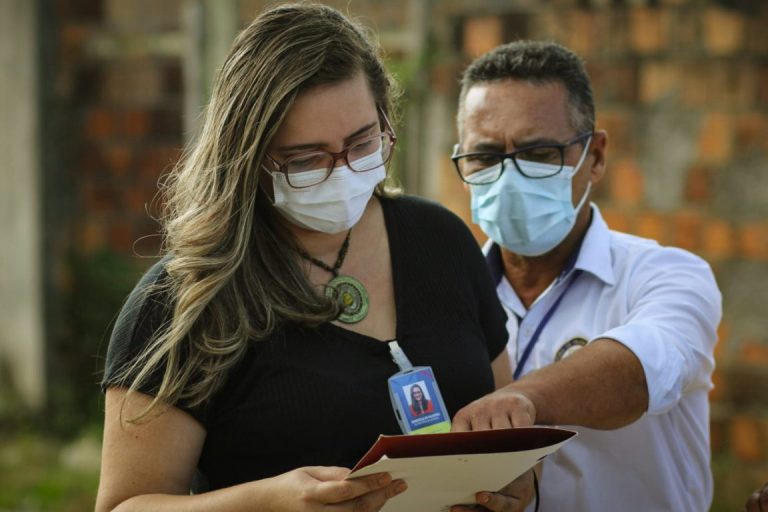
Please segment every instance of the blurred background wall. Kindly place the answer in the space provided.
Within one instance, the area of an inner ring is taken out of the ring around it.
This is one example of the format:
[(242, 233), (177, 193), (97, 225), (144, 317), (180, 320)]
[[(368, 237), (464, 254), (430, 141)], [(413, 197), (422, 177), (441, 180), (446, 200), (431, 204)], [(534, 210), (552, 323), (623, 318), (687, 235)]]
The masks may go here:
[[(354, 16), (377, 32), (389, 66), (404, 88), (398, 125), (399, 147), (394, 169), (407, 192), (433, 197), (468, 220), (468, 199), (448, 159), (456, 139), (454, 121), (459, 73), (471, 59), (503, 42), (518, 38), (555, 39), (584, 56), (595, 87), (599, 127), (609, 132), (608, 173), (594, 197), (611, 227), (689, 249), (711, 262), (724, 295), (725, 314), (718, 345), (711, 427), (716, 490), (714, 510), (731, 510), (741, 505), (751, 490), (768, 478), (768, 84), (768, 4), (760, 0), (348, 0), (326, 2)], [(97, 386), (112, 320), (133, 284), (160, 249), (155, 198), (158, 178), (178, 160), (184, 143), (193, 137), (214, 75), (235, 34), (269, 2), (251, 0), (0, 0), (0, 214), (4, 243), (0, 245), (0, 434), (11, 440), (21, 428), (67, 442), (91, 432), (97, 440), (102, 401)], [(61, 465), (63, 457), (41, 458), (49, 466)], [(5, 467), (0, 436), (0, 481)], [(81, 492), (87, 496), (93, 487), (90, 479)]]

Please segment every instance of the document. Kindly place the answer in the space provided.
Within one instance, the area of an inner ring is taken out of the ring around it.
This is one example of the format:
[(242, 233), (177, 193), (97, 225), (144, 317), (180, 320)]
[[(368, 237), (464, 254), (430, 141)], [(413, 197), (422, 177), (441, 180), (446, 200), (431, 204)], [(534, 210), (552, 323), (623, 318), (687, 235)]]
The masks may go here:
[(403, 493), (389, 500), (381, 510), (385, 512), (443, 512), (453, 504), (475, 504), (474, 494), (480, 491), (497, 491), (534, 466), (537, 462), (558, 449), (577, 433), (569, 430), (544, 427), (523, 428), (414, 435), (381, 436), (353, 469), (349, 479), (381, 472), (389, 472), (393, 479), (404, 479), (409, 488)]

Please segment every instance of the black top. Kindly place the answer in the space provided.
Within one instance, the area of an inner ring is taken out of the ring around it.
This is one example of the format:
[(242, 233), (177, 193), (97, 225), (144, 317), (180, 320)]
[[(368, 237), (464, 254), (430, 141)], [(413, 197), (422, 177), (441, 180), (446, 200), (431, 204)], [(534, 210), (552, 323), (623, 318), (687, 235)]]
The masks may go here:
[[(306, 465), (353, 466), (380, 434), (400, 434), (388, 394), (387, 379), (399, 370), (391, 359), (387, 343), (347, 330), (329, 322), (313, 329), (299, 326), (284, 327), (270, 340), (251, 343), (244, 358), (229, 375), (226, 383), (204, 407), (192, 409), (176, 404), (203, 424), (207, 434), (198, 467), (213, 489), (272, 476)], [(406, 196), (381, 200), (390, 246), (397, 319), (397, 340), (414, 366), (431, 366), (451, 417), (463, 406), (495, 389), (489, 363), (501, 353), (506, 343), (505, 317), (480, 249), (462, 221), (444, 208), (420, 198)], [(145, 275), (121, 312), (111, 337), (102, 388), (114, 383), (116, 370), (146, 343), (167, 313), (161, 301), (140, 291), (165, 275), (162, 260)]]

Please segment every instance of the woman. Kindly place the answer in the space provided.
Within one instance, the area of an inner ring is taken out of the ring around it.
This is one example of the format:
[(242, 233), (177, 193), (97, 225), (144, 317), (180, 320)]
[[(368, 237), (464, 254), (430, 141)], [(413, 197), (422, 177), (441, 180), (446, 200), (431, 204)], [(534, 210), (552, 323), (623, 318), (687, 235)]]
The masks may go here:
[(433, 406), (431, 401), (425, 397), (422, 388), (417, 383), (410, 388), (411, 402), (411, 412), (413, 416), (419, 416), (433, 411)]
[[(216, 80), (202, 133), (168, 181), (168, 212), (164, 222), (167, 255), (146, 274), (127, 301), (112, 334), (103, 384), (106, 395), (104, 444), (97, 510), (376, 510), (407, 486), (385, 474), (346, 482), (348, 471), (380, 434), (400, 433), (387, 392), (387, 378), (397, 371), (384, 341), (396, 339), (414, 365), (432, 365), (450, 414), (495, 388), (490, 361), (497, 367), (496, 384), (506, 381), (504, 317), (475, 241), (460, 220), (435, 204), (389, 193), (381, 182), (396, 139), (388, 120), (393, 89), (375, 49), (357, 26), (329, 7), (302, 5), (277, 7), (261, 15), (239, 35)], [(490, 510), (509, 510), (520, 500), (505, 493), (488, 493)]]

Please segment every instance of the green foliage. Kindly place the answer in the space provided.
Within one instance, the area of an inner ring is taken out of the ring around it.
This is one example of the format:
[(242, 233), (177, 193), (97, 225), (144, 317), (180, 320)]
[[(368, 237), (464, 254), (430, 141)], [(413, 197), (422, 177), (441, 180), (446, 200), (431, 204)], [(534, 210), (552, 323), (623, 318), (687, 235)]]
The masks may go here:
[[(17, 432), (13, 434), (4, 433), (5, 442), (0, 448), (0, 499), (0, 510), (73, 512), (93, 509), (98, 480), (98, 471), (92, 464), (88, 467), (75, 467), (63, 464), (61, 454), (64, 447), (58, 442), (34, 434)], [(92, 442), (98, 442), (95, 433), (89, 433)]]
[(711, 512), (724, 512), (738, 510), (742, 510), (748, 498), (754, 490), (762, 486), (768, 479), (768, 464), (746, 464), (725, 453), (713, 456), (711, 465), (715, 484), (714, 495)]
[(58, 318), (53, 318), (49, 362), (49, 427), (59, 435), (70, 435), (90, 423), (100, 423), (102, 396), (98, 387), (112, 326), (123, 303), (140, 276), (141, 270), (133, 258), (107, 251), (89, 255), (75, 255), (70, 259), (71, 285), (65, 293), (65, 301), (58, 310)]

